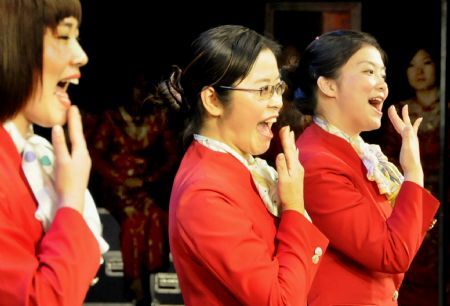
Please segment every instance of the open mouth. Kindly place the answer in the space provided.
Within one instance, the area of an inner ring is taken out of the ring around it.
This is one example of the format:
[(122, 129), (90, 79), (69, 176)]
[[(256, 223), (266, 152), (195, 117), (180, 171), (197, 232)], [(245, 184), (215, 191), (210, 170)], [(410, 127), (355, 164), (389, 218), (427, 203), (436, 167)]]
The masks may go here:
[(375, 97), (377, 98), (373, 98), (369, 99), (369, 104), (374, 108), (375, 108), (378, 113), (382, 113), (383, 99), (379, 97)]
[(61, 90), (65, 92), (66, 92), (69, 85), (71, 84), (78, 85), (79, 83), (79, 79), (75, 78), (70, 78), (68, 79), (64, 79), (58, 82), (57, 87)]
[(56, 87), (55, 94), (59, 100), (64, 106), (69, 107), (70, 107), (71, 103), (71, 101), (67, 93), (68, 85), (73, 84), (77, 85), (79, 82), (78, 78), (68, 78), (60, 81), (58, 83)]
[(257, 129), (260, 134), (269, 138), (272, 138), (273, 136), (272, 128), (273, 124), (277, 121), (277, 118), (276, 117), (272, 117), (268, 119), (259, 123), (258, 122)]

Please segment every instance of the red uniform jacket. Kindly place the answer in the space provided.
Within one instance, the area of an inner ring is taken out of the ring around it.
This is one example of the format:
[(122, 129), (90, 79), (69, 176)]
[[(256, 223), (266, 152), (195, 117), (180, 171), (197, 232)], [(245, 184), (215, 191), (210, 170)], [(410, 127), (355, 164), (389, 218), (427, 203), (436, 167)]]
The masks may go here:
[(328, 241), (304, 216), (294, 211), (285, 211), (279, 220), (268, 212), (258, 193), (247, 168), (232, 155), (213, 151), (194, 141), (186, 153), (176, 176), (171, 196), (169, 211), (169, 234), (171, 249), (185, 304), (194, 306), (205, 305), (287, 305), (302, 306), (306, 305), (306, 297), (317, 269), (321, 254), (325, 251)]
[(21, 157), (8, 133), (0, 126), (0, 305), (16, 306), (23, 305), (30, 305), (57, 306), (66, 305), (81, 306), (90, 283), (95, 276), (100, 263), (100, 252), (98, 243), (80, 213), (70, 208), (59, 209), (48, 232), (44, 234), (41, 224), (34, 216), (37, 204), (32, 192), (21, 169)]
[(314, 123), (303, 132), (297, 142), (300, 152), (300, 158), (305, 170), (305, 206), (314, 223), (330, 239), (330, 246), (317, 273), (308, 298), (309, 305), (396, 305), (400, 286), (404, 275), (420, 246), (438, 208), (439, 203), (428, 191), (414, 183), (405, 181), (402, 185), (393, 210), (385, 196), (379, 194), (377, 185), (366, 178), (366, 168), (351, 145), (343, 139), (325, 131)]

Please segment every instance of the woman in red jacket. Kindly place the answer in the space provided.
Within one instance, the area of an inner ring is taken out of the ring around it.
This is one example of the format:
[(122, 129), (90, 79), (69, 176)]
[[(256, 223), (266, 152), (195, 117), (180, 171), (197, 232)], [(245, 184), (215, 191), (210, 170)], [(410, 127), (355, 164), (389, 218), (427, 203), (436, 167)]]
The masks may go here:
[(396, 305), (400, 286), (404, 275), (422, 242), (427, 230), (432, 226), (434, 217), (439, 205), (438, 201), (423, 188), (423, 173), (420, 159), (417, 133), (421, 118), (411, 124), (407, 107), (403, 107), (401, 119), (393, 106), (387, 111), (395, 130), (403, 137), (400, 159), (403, 175), (387, 159), (378, 146), (365, 143), (360, 136), (361, 132), (380, 128), (383, 104), (388, 94), (388, 86), (386, 82), (385, 54), (375, 39), (370, 34), (354, 31), (334, 31), (320, 36), (307, 47), (291, 80), (295, 85), (295, 103), (302, 112), (313, 116), (313, 122), (302, 134), (297, 141), (301, 161), (305, 170), (305, 206), (314, 223), (330, 239), (330, 247), (324, 258), (308, 297), (308, 305)]
[[(90, 168), (90, 160), (84, 139), (79, 112), (71, 103), (67, 90), (69, 83), (78, 83), (80, 68), (89, 60), (78, 42), (78, 28), (81, 17), (81, 8), (78, 0), (56, 1), (0, 0), (0, 185), (0, 305), (24, 305), (81, 305), (91, 282), (95, 276), (100, 263), (100, 250), (106, 251), (107, 245), (101, 237), (101, 224), (92, 199), (86, 190)], [(54, 148), (43, 138), (33, 133), (33, 124), (53, 128), (52, 137)], [(72, 150), (67, 148), (62, 126), (67, 120)]]
[(184, 136), (190, 143), (177, 173), (172, 190), (169, 211), (169, 234), (171, 250), (185, 304), (192, 305), (306, 305), (306, 297), (322, 255), (328, 243), (326, 238), (308, 221), (303, 208), (302, 167), (298, 160), (293, 134), (287, 127), (280, 131), (284, 152), (277, 156), (277, 172), (263, 160), (252, 157), (266, 152), (273, 136), (271, 128), (277, 118), (282, 105), (282, 94), (286, 85), (281, 81), (276, 58), (279, 47), (272, 41), (243, 26), (224, 25), (204, 32), (194, 41), (192, 60), (183, 71), (177, 69), (170, 79), (160, 84), (161, 93), (168, 101), (186, 115), (187, 123)]

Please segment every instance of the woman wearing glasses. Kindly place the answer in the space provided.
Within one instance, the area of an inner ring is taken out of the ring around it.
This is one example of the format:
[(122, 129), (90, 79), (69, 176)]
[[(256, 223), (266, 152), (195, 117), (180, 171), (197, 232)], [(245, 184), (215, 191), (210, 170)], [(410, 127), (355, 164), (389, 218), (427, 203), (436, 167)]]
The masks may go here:
[(376, 40), (368, 34), (355, 31), (335, 31), (320, 36), (307, 47), (293, 76), (292, 84), (296, 84), (295, 93), (295, 103), (303, 113), (314, 116), (313, 122), (299, 137), (297, 144), (301, 151), (300, 159), (305, 168), (305, 205), (313, 221), (330, 240), (330, 245), (310, 292), (307, 305), (397, 305), (398, 292), (405, 272), (409, 267), (428, 229), (433, 223), (433, 218), (439, 205), (438, 201), (423, 188), (423, 173), (420, 159), (417, 133), (421, 120), (411, 123), (407, 107), (403, 107), (401, 119), (393, 106), (388, 111), (391, 122), (402, 138), (400, 158), (403, 174), (387, 159), (378, 146), (365, 143), (359, 133), (380, 128), (383, 104), (388, 94), (384, 53)]
[(327, 240), (305, 216), (303, 205), (303, 170), (299, 162), (292, 131), (287, 126), (280, 131), (284, 152), (279, 154), (277, 160), (278, 180), (276, 171), (264, 161), (252, 156), (266, 152), (273, 136), (271, 126), (276, 121), (282, 104), (282, 94), (286, 86), (281, 80), (275, 56), (280, 48), (277, 44), (249, 29), (240, 26), (226, 25), (211, 29), (201, 34), (193, 43), (193, 59), (183, 71), (177, 69), (171, 77), (160, 85), (160, 97), (165, 97), (186, 116), (185, 141), (190, 142), (174, 181), (169, 210), (169, 236), (174, 262), (183, 296), (186, 305), (306, 305), (306, 297), (322, 255), (327, 245)]

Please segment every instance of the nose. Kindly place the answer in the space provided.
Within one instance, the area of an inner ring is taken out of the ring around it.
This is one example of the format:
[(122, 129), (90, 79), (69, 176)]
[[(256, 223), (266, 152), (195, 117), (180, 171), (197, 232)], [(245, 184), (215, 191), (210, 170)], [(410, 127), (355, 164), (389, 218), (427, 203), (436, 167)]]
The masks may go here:
[(72, 63), (77, 66), (80, 67), (86, 65), (88, 62), (88, 57), (78, 41), (79, 40), (74, 40), (73, 47), (72, 45), (73, 54), (73, 58)]
[(416, 68), (416, 74), (420, 75), (424, 74), (425, 71), (423, 67), (421, 66), (420, 66)]
[(379, 78), (380, 82), (379, 81), (378, 87), (384, 94), (385, 100), (387, 97), (389, 92), (388, 85), (385, 79), (383, 78)]
[(272, 108), (275, 108), (279, 110), (281, 109), (283, 105), (282, 94), (277, 93), (277, 91), (275, 91), (273, 95), (269, 101), (268, 106)]

